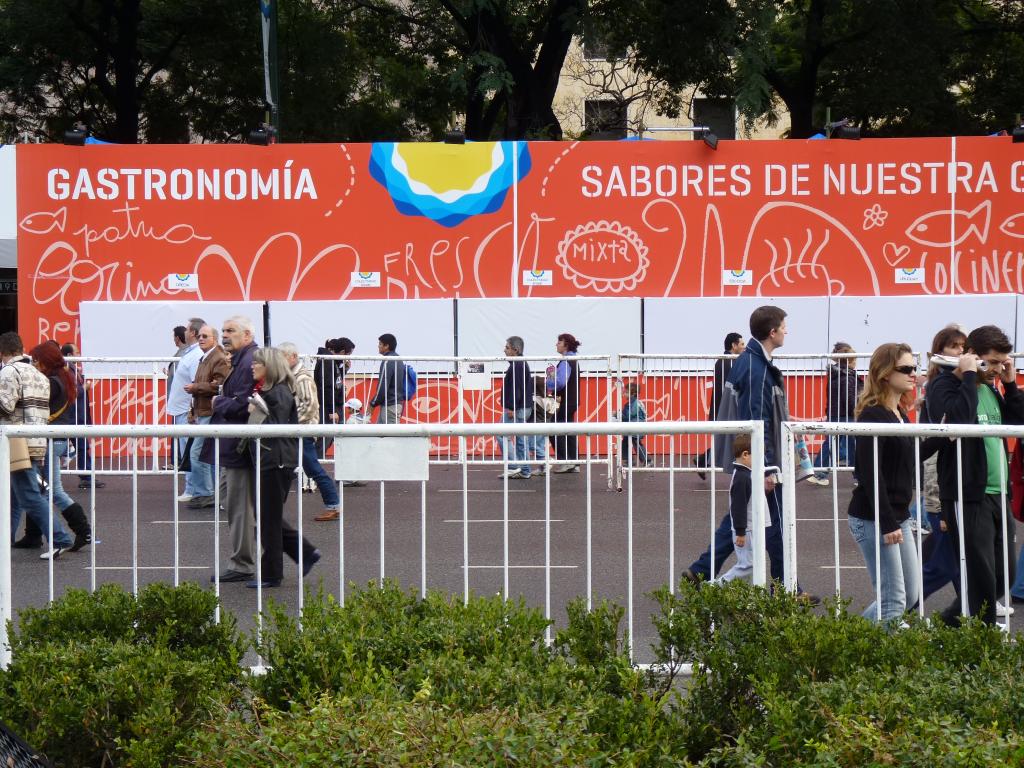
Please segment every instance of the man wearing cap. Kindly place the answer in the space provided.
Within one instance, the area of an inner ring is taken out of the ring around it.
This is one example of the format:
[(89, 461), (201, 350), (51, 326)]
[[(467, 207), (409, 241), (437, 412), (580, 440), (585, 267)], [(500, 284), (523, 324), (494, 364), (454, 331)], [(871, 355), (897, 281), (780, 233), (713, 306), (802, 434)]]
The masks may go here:
[[(278, 346), (285, 356), (291, 368), (295, 381), (295, 401), (300, 425), (319, 423), (320, 406), (318, 401), (316, 385), (312, 373), (301, 364), (296, 345), (290, 342), (284, 342)], [(338, 519), (340, 512), (340, 502), (338, 489), (334, 480), (330, 478), (321, 465), (317, 456), (315, 439), (310, 437), (302, 437), (302, 469), (306, 476), (313, 480), (319, 490), (326, 510), (313, 519), (320, 521), (330, 521)]]

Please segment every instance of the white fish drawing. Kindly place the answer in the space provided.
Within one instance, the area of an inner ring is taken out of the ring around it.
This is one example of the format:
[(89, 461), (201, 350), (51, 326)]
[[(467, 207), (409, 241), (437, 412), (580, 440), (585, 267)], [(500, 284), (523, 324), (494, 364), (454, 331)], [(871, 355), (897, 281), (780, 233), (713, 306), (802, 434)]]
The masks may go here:
[[(973, 232), (984, 245), (987, 240), (991, 219), (991, 200), (986, 200), (970, 211), (951, 209), (936, 211), (922, 215), (907, 227), (906, 234), (913, 241), (921, 245), (935, 247), (946, 247), (958, 245), (968, 238)], [(952, 239), (955, 232), (956, 238)]]
[(1006, 218), (998, 229), (1005, 235), (1016, 238), (1024, 238), (1024, 213), (1017, 213)]
[(24, 217), (19, 224), (20, 229), (33, 234), (44, 235), (56, 229), (60, 232), (64, 232), (67, 218), (67, 209), (63, 206), (54, 212), (45, 211), (35, 212)]

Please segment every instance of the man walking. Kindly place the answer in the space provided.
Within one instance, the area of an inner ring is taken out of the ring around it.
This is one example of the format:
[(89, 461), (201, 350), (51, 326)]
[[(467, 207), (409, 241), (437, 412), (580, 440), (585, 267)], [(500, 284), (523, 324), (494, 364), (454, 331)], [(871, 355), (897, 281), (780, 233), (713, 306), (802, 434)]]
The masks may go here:
[[(312, 373), (302, 365), (296, 345), (290, 342), (285, 342), (277, 346), (284, 354), (295, 380), (295, 399), (299, 424), (317, 424), (320, 408), (317, 396), (317, 388)], [(323, 500), (325, 511), (314, 518), (318, 521), (336, 521), (340, 515), (340, 500), (338, 490), (334, 480), (330, 478), (319, 462), (315, 438), (303, 437), (302, 442), (301, 465), (304, 474), (315, 482)]]
[[(955, 552), (959, 554), (960, 538), (958, 526), (962, 526), (968, 615), (979, 617), (989, 625), (996, 622), (996, 600), (1002, 594), (1004, 585), (1002, 517), (1002, 497), (1009, 494), (1008, 452), (1002, 438), (962, 438), (956, 441), (942, 440), (937, 459), (937, 470), (943, 518)], [(1024, 394), (1016, 386), (1016, 372), (1011, 358), (1012, 344), (1002, 330), (992, 325), (975, 328), (967, 337), (966, 348), (956, 368), (943, 369), (927, 386), (926, 397), (929, 419), (934, 423), (994, 425), (1024, 423)], [(941, 613), (943, 621), (952, 625), (959, 623), (962, 604), (958, 598)], [(1006, 521), (1010, 537), (1008, 544), (1009, 582), (1014, 582), (1013, 519)], [(957, 467), (958, 442), (962, 461), (961, 473)], [(995, 386), (1001, 384), (1004, 394), (1000, 395)]]
[[(212, 400), (231, 371), (230, 359), (218, 342), (217, 330), (209, 325), (203, 325), (198, 332), (198, 346), (202, 353), (193, 382), (183, 388), (192, 398), (189, 423), (209, 425), (213, 413)], [(202, 450), (206, 438), (198, 437), (193, 440), (190, 456), (193, 497), (188, 504), (189, 509), (200, 509), (210, 507), (214, 504), (213, 485), (214, 481), (212, 465), (201, 460)]]
[[(370, 407), (379, 407), (377, 424), (400, 424), (404, 404), (406, 399), (406, 365), (400, 360), (382, 360), (379, 371), (377, 389), (369, 404)], [(379, 354), (385, 357), (397, 357), (397, 340), (393, 334), (385, 333), (379, 337), (378, 350)]]
[[(533, 388), (531, 371), (527, 362), (521, 359), (524, 349), (524, 342), (521, 337), (513, 336), (507, 339), (504, 349), (505, 356), (511, 358), (504, 376), (502, 394), (502, 423), (526, 423), (529, 415), (532, 411)], [(526, 448), (527, 438), (521, 434), (512, 438), (504, 437), (499, 442), (499, 446), (508, 459), (508, 472), (501, 475), (510, 479), (528, 479), (531, 474)]]
[[(198, 335), (205, 322), (198, 318), (190, 318), (185, 329), (185, 344), (174, 370), (167, 393), (165, 410), (176, 425), (188, 424), (188, 418), (192, 403), (192, 397), (185, 389), (187, 385), (192, 384), (203, 353), (198, 344)], [(185, 502), (189, 501), (197, 495), (194, 486), (195, 477), (193, 471), (185, 472), (185, 485), (184, 492), (178, 496), (178, 501)], [(185, 440), (177, 439), (175, 450), (175, 461), (180, 463), (183, 457)]]
[[(5, 332), (0, 338), (0, 425), (46, 426), (49, 418), (50, 383), (46, 376), (34, 367), (29, 357), (25, 355), (22, 341), (16, 332)], [(51, 508), (48, 500), (41, 490), (39, 479), (44, 474), (42, 468), (47, 448), (46, 438), (28, 438), (27, 443), (28, 457), (24, 466), (14, 464), (14, 455), (10, 474), (11, 492), (11, 529), (12, 541), (18, 529), (22, 513), (26, 513), (39, 531), (48, 536), (52, 527), (51, 549), (41, 555), (41, 559), (56, 558), (72, 546), (73, 540)]]
[[(225, 504), (228, 516), (231, 551), (227, 568), (219, 576), (221, 582), (244, 581), (252, 580), (255, 570), (255, 483), (254, 470), (249, 455), (240, 455), (237, 449), (239, 440), (235, 438), (224, 438), (219, 441), (219, 460), (225, 474)], [(226, 352), (231, 355), (231, 370), (224, 382), (221, 393), (213, 398), (213, 412), (210, 423), (242, 425), (248, 422), (248, 402), (254, 391), (252, 357), (257, 345), (254, 339), (254, 325), (248, 317), (235, 316), (225, 320), (222, 332), (222, 343)], [(211, 441), (204, 446), (202, 460), (213, 464), (213, 447), (216, 443)]]

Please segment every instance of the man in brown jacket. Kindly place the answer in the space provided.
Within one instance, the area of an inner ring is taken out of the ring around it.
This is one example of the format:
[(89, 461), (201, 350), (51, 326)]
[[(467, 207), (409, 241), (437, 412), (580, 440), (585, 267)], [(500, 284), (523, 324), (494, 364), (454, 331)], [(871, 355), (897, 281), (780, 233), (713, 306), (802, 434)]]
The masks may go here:
[[(192, 403), (188, 422), (198, 424), (209, 424), (213, 412), (211, 399), (216, 395), (231, 369), (230, 358), (217, 342), (218, 330), (205, 324), (198, 333), (198, 344), (203, 354), (192, 383), (185, 386), (185, 391), (192, 395)], [(194, 438), (190, 457), (194, 498), (187, 504), (190, 509), (200, 509), (213, 506), (213, 466), (199, 459), (204, 438)]]

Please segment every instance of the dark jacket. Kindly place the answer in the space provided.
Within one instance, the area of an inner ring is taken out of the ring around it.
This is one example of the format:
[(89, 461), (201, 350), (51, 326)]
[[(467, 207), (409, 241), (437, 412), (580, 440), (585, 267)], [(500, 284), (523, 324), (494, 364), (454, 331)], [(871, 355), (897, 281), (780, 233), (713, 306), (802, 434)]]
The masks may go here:
[[(406, 402), (406, 375), (405, 364), (400, 360), (382, 360), (379, 371), (377, 389), (369, 405), (373, 407), (393, 405)], [(397, 357), (397, 353), (392, 351), (385, 354), (385, 357)]]
[(737, 397), (737, 419), (742, 420), (760, 420), (764, 423), (765, 435), (765, 466), (781, 466), (781, 424), (789, 418), (782, 372), (768, 360), (760, 341), (751, 338), (745, 350), (735, 361), (730, 372), (728, 383), (735, 389)]
[[(977, 424), (978, 394), (977, 378), (975, 372), (964, 372), (962, 380), (950, 370), (944, 370), (927, 385), (926, 398), (929, 419), (932, 423)], [(963, 469), (963, 500), (969, 502), (981, 501), (985, 496), (988, 468), (983, 438), (963, 438), (961, 442)], [(941, 440), (937, 466), (941, 500), (954, 501), (959, 498), (957, 483), (957, 455), (956, 440)], [(1004, 384), (1005, 398), (997, 393), (1003, 424), (1024, 424), (1024, 396), (1015, 383)], [(1004, 440), (1004, 452), (1009, 455)]]
[(502, 394), (502, 405), (504, 409), (513, 411), (532, 407), (533, 388), (531, 371), (527, 361), (520, 359), (510, 360), (504, 376)]
[[(50, 419), (48, 423), (52, 425), (73, 425), (75, 421), (75, 401), (69, 401), (64, 380), (60, 375), (49, 375), (50, 391), (49, 403)], [(59, 416), (54, 415), (60, 412)]]
[[(298, 462), (298, 438), (264, 438), (259, 441), (261, 451), (260, 468), (261, 472), (279, 468), (295, 469)], [(262, 424), (266, 425), (279, 424), (298, 424), (297, 409), (293, 393), (286, 384), (279, 384), (260, 394), (270, 410)], [(248, 442), (253, 465), (256, 466), (256, 440)]]
[(714, 367), (712, 397), (708, 407), (708, 413), (707, 420), (710, 421), (716, 420), (718, 412), (722, 399), (724, 385), (728, 378), (734, 362), (734, 358), (724, 358), (716, 361)]
[[(211, 424), (246, 424), (248, 420), (248, 401), (254, 391), (254, 381), (252, 375), (252, 357), (258, 345), (253, 341), (247, 346), (231, 354), (231, 372), (224, 381), (221, 393), (214, 401)], [(220, 466), (230, 468), (245, 468), (251, 465), (247, 457), (240, 455), (237, 450), (238, 438), (223, 438), (219, 440)], [(201, 460), (213, 464), (213, 448), (215, 441), (205, 440), (201, 452)]]
[(566, 355), (561, 362), (565, 362), (568, 367), (568, 373), (564, 387), (560, 389), (556, 388), (554, 394), (560, 398), (560, 405), (555, 418), (555, 422), (565, 422), (570, 421), (578, 409), (579, 399), (579, 374), (578, 363), (574, 355)]
[(844, 422), (853, 420), (856, 405), (863, 383), (854, 368), (843, 365), (831, 364), (828, 371), (828, 388), (827, 421), (832, 422)]
[(751, 469), (738, 462), (734, 462), (729, 494), (730, 498), (729, 507), (733, 532), (738, 536), (746, 536), (750, 521), (748, 513), (750, 508), (752, 493)]
[[(337, 414), (339, 423), (344, 423), (344, 404), (346, 400), (345, 378), (346, 368), (346, 361), (336, 360), (325, 360), (317, 358), (313, 373), (320, 411), (320, 423), (329, 425), (332, 421), (329, 414)], [(324, 346), (317, 349), (317, 356), (332, 356), (338, 354)]]
[[(914, 467), (915, 454), (913, 438), (900, 436), (878, 436), (878, 511), (879, 529), (882, 534), (893, 532), (909, 517), (908, 507), (914, 491), (915, 476)], [(859, 435), (856, 439), (855, 476), (859, 482), (853, 491), (848, 513), (852, 517), (871, 521), (875, 521), (874, 446), (876, 437)], [(899, 423), (900, 419), (888, 408), (878, 405), (865, 408), (857, 419), (857, 423)], [(906, 414), (901, 412), (903, 421), (907, 420)]]

